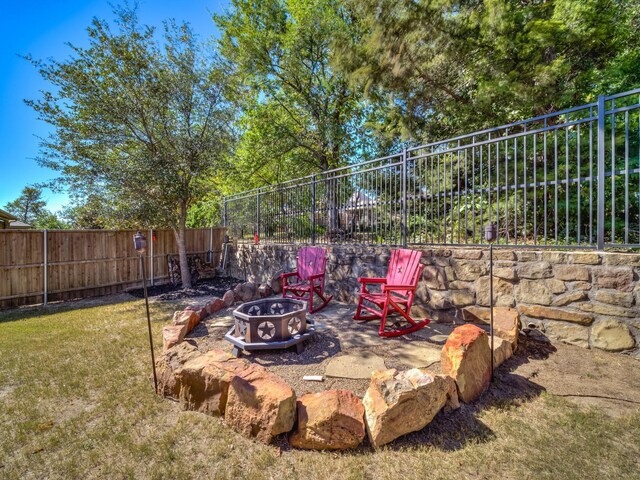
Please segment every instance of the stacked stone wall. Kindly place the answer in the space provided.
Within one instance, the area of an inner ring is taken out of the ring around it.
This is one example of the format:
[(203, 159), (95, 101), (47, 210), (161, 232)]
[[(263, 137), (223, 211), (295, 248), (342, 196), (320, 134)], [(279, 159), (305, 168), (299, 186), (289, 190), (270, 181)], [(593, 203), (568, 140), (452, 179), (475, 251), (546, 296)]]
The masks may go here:
[[(640, 358), (640, 254), (581, 251), (543, 251), (494, 248), (494, 302), (496, 306), (514, 307), (519, 311), (523, 328), (534, 329), (549, 338), (584, 347), (624, 352)], [(478, 321), (487, 318), (489, 302), (489, 249), (459, 248), (413, 248), (423, 252), (422, 261), (425, 266), (416, 294), (413, 313), (419, 317), (427, 316), (438, 322)], [(390, 247), (346, 246), (327, 246), (327, 290), (340, 302), (355, 303), (359, 289), (358, 277), (385, 277), (390, 257)], [(295, 270), (297, 250), (304, 245), (259, 245), (239, 244), (230, 256), (229, 273), (236, 278), (259, 283), (269, 283), (282, 272)]]

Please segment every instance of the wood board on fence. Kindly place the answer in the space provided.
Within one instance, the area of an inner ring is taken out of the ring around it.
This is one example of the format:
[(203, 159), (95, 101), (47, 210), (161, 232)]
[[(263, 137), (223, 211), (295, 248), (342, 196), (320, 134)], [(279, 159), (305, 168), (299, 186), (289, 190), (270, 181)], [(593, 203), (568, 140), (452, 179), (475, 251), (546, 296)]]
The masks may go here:
[[(35, 230), (1, 230), (0, 235), (0, 308), (43, 303), (45, 288), (48, 302), (115, 293), (142, 285), (142, 276), (139, 257), (133, 248), (133, 230), (53, 230), (49, 231)], [(172, 230), (153, 230), (154, 240), (150, 231), (146, 231), (148, 246), (145, 256), (147, 278), (157, 284), (166, 283), (168, 277), (167, 254), (177, 255), (177, 243)], [(188, 229), (186, 236), (186, 249), (189, 254), (205, 254), (210, 250), (214, 251), (213, 264), (218, 265), (225, 228)]]

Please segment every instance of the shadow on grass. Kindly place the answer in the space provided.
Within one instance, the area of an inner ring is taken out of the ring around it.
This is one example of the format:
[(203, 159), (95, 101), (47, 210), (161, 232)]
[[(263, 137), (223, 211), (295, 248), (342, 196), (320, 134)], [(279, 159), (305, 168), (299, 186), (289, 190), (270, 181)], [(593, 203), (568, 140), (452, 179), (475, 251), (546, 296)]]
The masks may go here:
[[(409, 433), (384, 446), (383, 449), (395, 451), (404, 451), (429, 447), (444, 451), (453, 451), (462, 449), (469, 444), (485, 443), (493, 441), (496, 437), (494, 432), (478, 418), (480, 413), (486, 410), (515, 408), (540, 395), (545, 389), (541, 386), (520, 375), (513, 373), (518, 366), (528, 362), (532, 359), (546, 359), (557, 350), (553, 345), (521, 336), (518, 350), (516, 354), (496, 369), (494, 381), (486, 392), (475, 402), (471, 404), (461, 403), (460, 409), (449, 412), (440, 411), (430, 424), (420, 431)], [(368, 455), (371, 451), (371, 447), (366, 437), (363, 443), (358, 449), (338, 453), (342, 455)], [(291, 449), (283, 435), (275, 441), (276, 446), (284, 450)]]

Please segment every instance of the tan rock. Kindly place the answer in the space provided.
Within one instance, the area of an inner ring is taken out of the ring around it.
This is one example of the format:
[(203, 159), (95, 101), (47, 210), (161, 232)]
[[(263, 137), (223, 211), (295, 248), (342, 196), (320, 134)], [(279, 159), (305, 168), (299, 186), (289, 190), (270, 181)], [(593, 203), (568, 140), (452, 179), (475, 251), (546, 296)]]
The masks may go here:
[(572, 255), (573, 263), (580, 264), (585, 264), (596, 265), (601, 263), (601, 256), (597, 253), (578, 252), (574, 252)]
[(449, 297), (451, 304), (455, 307), (462, 307), (474, 304), (475, 302), (475, 295), (473, 291), (469, 290), (452, 290)]
[(615, 319), (607, 319), (596, 322), (591, 330), (591, 346), (597, 348), (609, 351), (616, 351), (627, 350), (633, 348), (635, 344), (634, 339), (627, 325)]
[(444, 345), (441, 356), (441, 366), (443, 373), (452, 376), (456, 382), (459, 398), (466, 403), (470, 403), (476, 399), (488, 388), (491, 375), (491, 354), (488, 336), (485, 331), (472, 324), (467, 324), (455, 328)]
[(249, 282), (239, 283), (234, 289), (235, 299), (241, 302), (248, 302), (256, 299), (259, 297), (258, 290), (256, 284)]
[(518, 265), (517, 270), (518, 275), (520, 278), (535, 279), (549, 278), (553, 276), (551, 265), (547, 262), (529, 262), (522, 264)]
[(494, 368), (496, 368), (512, 356), (513, 352), (512, 346), (510, 342), (502, 338), (494, 336), (493, 355), (494, 353)]
[(621, 292), (614, 290), (598, 290), (593, 297), (597, 301), (617, 306), (630, 308), (634, 302), (634, 297), (632, 293), (628, 292)]
[(594, 278), (594, 283), (597, 287), (605, 289), (615, 289), (628, 292), (633, 290), (633, 270), (629, 267), (603, 267), (599, 268), (594, 268), (593, 272)]
[(250, 364), (246, 360), (235, 358), (228, 353), (220, 350), (214, 349), (192, 359), (185, 363), (181, 369), (175, 372), (181, 386), (179, 398), (185, 409), (197, 411), (211, 415), (220, 416), (224, 414), (227, 402), (229, 386), (232, 379), (248, 368)]
[(486, 307), (481, 307), (477, 305), (466, 306), (462, 311), (462, 316), (463, 320), (467, 322), (482, 323), (488, 323), (490, 316), (490, 309)]
[(182, 342), (187, 333), (188, 324), (183, 325), (171, 325), (163, 327), (162, 335), (163, 341), (163, 352), (165, 352), (181, 342)]
[(603, 315), (607, 315), (617, 317), (623, 317), (632, 318), (636, 317), (636, 313), (632, 310), (628, 308), (611, 305), (602, 303), (590, 302), (585, 302), (576, 304), (582, 311)]
[(176, 374), (187, 361), (201, 355), (196, 347), (187, 342), (183, 342), (167, 350), (160, 356), (156, 362), (156, 370), (158, 382), (158, 394), (178, 399), (181, 385)]
[(478, 261), (457, 259), (453, 259), (452, 262), (455, 273), (457, 279), (464, 281), (473, 281), (488, 273), (489, 266), (487, 261)]
[(553, 299), (552, 295), (544, 282), (539, 280), (532, 280), (522, 279), (516, 289), (516, 301), (519, 303), (529, 303), (543, 305), (550, 305)]
[[(513, 294), (513, 284), (500, 278), (494, 278), (493, 286), (494, 290), (494, 306), (503, 306), (510, 307), (514, 306), (515, 302)], [(476, 282), (476, 305), (489, 306), (489, 302), (490, 298), (489, 294), (490, 290), (489, 277), (480, 277)]]
[(637, 267), (640, 266), (640, 255), (636, 253), (606, 253), (604, 256), (604, 263), (607, 265), (618, 266), (633, 266)]
[(494, 260), (501, 261), (515, 261), (516, 259), (516, 253), (510, 250), (502, 250), (496, 249), (493, 253)]
[(297, 428), (289, 437), (289, 443), (296, 448), (326, 450), (336, 450), (354, 448), (360, 445), (365, 436), (364, 407), (361, 400), (349, 390), (328, 390), (317, 393), (307, 394), (297, 399)]
[(206, 306), (207, 311), (209, 314), (213, 314), (221, 310), (226, 307), (226, 303), (220, 298), (215, 297), (217, 298), (212, 299)]
[(282, 282), (280, 276), (285, 271), (280, 270), (272, 277), (269, 283), (270, 286), (274, 294), (278, 294), (282, 293)]
[(566, 281), (590, 281), (590, 273), (587, 267), (569, 264), (567, 265), (556, 265), (554, 268), (555, 278)]
[(235, 295), (233, 290), (230, 290), (226, 291), (222, 298), (222, 299), (227, 307), (231, 306), (234, 304), (235, 300)]
[(448, 280), (446, 275), (445, 268), (435, 265), (427, 265), (423, 270), (422, 278), (429, 289), (440, 290), (446, 290), (448, 286)]
[(593, 321), (593, 316), (585, 313), (572, 311), (571, 310), (556, 308), (541, 306), (519, 305), (518, 310), (521, 315), (525, 315), (537, 318), (563, 321), (581, 324), (582, 325), (590, 325)]
[(392, 441), (401, 436), (411, 432), (420, 430), (430, 423), (437, 413), (444, 407), (455, 409), (459, 407), (455, 383), (451, 377), (444, 375), (433, 375), (426, 370), (414, 369), (402, 372), (392, 369), (372, 373), (371, 382), (363, 399), (368, 436), (371, 443), (376, 448)]
[(538, 254), (537, 252), (527, 251), (522, 251), (517, 253), (519, 263), (520, 262), (534, 262), (538, 260)]
[(505, 280), (513, 282), (518, 280), (516, 269), (512, 267), (494, 267), (493, 272), (494, 276)]
[(579, 346), (585, 348), (589, 348), (589, 327), (562, 322), (548, 321), (545, 327), (545, 332), (548, 337), (568, 344)]
[(446, 310), (452, 308), (452, 304), (450, 300), (450, 295), (448, 291), (439, 291), (435, 290), (430, 293), (430, 299), (429, 306), (434, 309), (439, 310)]
[(186, 333), (190, 332), (195, 326), (199, 323), (200, 319), (199, 313), (192, 310), (186, 309), (183, 311), (175, 311), (173, 318), (173, 325), (186, 325), (187, 329)]
[(294, 424), (296, 409), (296, 397), (294, 391), (284, 380), (257, 364), (253, 364), (231, 379), (225, 413), (225, 422), (239, 433), (256, 438), (265, 443), (269, 443), (275, 435), (291, 431)]
[(258, 293), (260, 297), (261, 298), (270, 297), (273, 293), (273, 291), (270, 285), (264, 283), (259, 285), (258, 289)]
[(512, 308), (498, 307), (494, 307), (494, 334), (503, 339), (508, 341), (511, 345), (514, 352), (517, 348), (520, 325), (519, 315), (517, 310)]
[(476, 249), (456, 249), (452, 251), (453, 257), (457, 259), (461, 259), (478, 260), (482, 258), (483, 254), (482, 250)]
[(569, 259), (569, 253), (565, 252), (559, 252), (541, 251), (541, 259), (550, 263), (555, 264), (563, 263), (567, 263)]
[(559, 294), (564, 293), (567, 289), (566, 285), (563, 281), (553, 278), (549, 279), (548, 278), (545, 282), (550, 292), (554, 294)]
[(589, 282), (575, 282), (574, 284), (574, 288), (578, 290), (586, 291), (591, 290), (592, 286), (593, 285)]
[(552, 303), (553, 306), (565, 306), (575, 302), (579, 302), (583, 301), (587, 299), (587, 294), (583, 291), (573, 291), (561, 296), (555, 298)]

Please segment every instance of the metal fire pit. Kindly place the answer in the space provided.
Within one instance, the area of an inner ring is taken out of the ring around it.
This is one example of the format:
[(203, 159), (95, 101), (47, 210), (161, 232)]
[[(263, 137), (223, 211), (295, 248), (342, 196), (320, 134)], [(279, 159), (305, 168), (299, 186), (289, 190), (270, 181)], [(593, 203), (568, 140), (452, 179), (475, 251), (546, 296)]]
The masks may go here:
[(234, 345), (233, 353), (236, 357), (240, 356), (242, 349), (247, 351), (271, 349), (285, 349), (295, 345), (298, 353), (302, 352), (304, 348), (303, 341), (309, 338), (315, 331), (312, 321), (306, 319), (307, 305), (305, 301), (286, 298), (271, 298), (245, 303), (239, 306), (233, 313), (234, 325), (225, 335), (225, 339)]

